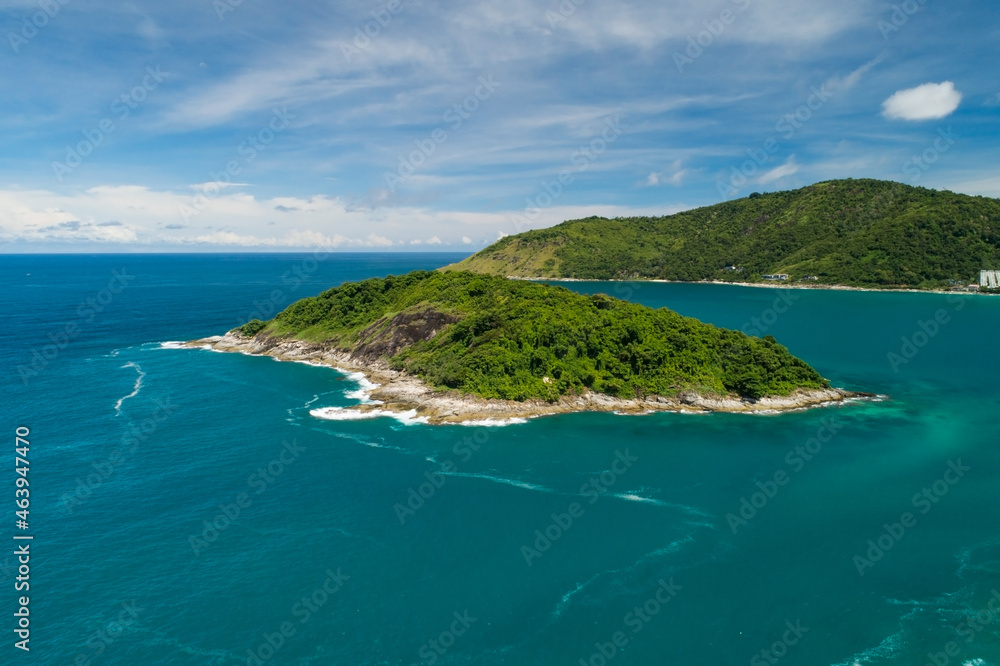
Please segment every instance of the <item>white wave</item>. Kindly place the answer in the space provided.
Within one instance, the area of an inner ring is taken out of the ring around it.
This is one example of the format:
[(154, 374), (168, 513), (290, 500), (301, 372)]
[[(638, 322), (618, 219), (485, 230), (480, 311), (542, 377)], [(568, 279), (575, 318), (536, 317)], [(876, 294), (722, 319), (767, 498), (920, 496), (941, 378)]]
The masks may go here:
[[(294, 359), (289, 362), (300, 364), (307, 365), (311, 367), (324, 368), (329, 368), (329, 366), (319, 362), (311, 360)], [(272, 360), (279, 362), (286, 362), (286, 359), (277, 358), (272, 356)], [(246, 352), (240, 352), (249, 355), (254, 356), (259, 355)]]
[(133, 391), (129, 394), (121, 398), (116, 402), (115, 407), (116, 415), (121, 415), (121, 407), (124, 401), (138, 395), (142, 387), (142, 383), (143, 379), (146, 375), (138, 364), (131, 361), (120, 367), (123, 368), (133, 367), (137, 372), (137, 377), (134, 384)]
[(407, 450), (400, 447), (389, 445), (382, 442), (364, 438), (350, 438), (354, 441), (365, 446), (372, 448), (397, 451), (403, 452), (407, 452)]
[(694, 534), (689, 534), (668, 544), (668, 545), (645, 554), (636, 561), (636, 566), (648, 560), (676, 553), (684, 546), (695, 542)]
[(382, 401), (371, 399), (371, 393), (382, 385), (370, 381), (364, 373), (360, 372), (355, 372), (337, 368), (338, 372), (342, 373), (346, 378), (358, 384), (358, 388), (354, 390), (345, 391), (343, 395), (349, 399), (358, 401), (362, 404), (383, 404)]
[(668, 504), (662, 501), (629, 493), (614, 494), (613, 497), (627, 501), (646, 503), (661, 506), (668, 506)]
[(229, 353), (222, 350), (215, 349), (211, 344), (207, 343), (200, 345), (192, 345), (186, 342), (180, 341), (167, 341), (158, 343), (159, 349), (166, 350), (193, 349), (197, 349), (206, 350), (218, 353)]
[(582, 591), (592, 583), (607, 572), (602, 572), (595, 575), (585, 582), (579, 584), (573, 589), (563, 595), (553, 611), (553, 616), (557, 618), (562, 615), (563, 611), (567, 608), (575, 595)]
[(508, 485), (528, 490), (550, 493), (555, 493), (560, 494), (556, 490), (543, 486), (529, 483), (521, 480), (494, 476), (485, 474), (450, 472), (441, 472), (442, 475), (448, 476), (479, 479), (501, 484)]
[(887, 637), (877, 646), (864, 651), (853, 656), (846, 661), (832, 666), (863, 666), (863, 664), (876, 660), (891, 659), (895, 657), (905, 645), (904, 631), (902, 630)]
[(648, 504), (676, 509), (685, 513), (703, 518), (712, 518), (712, 516), (692, 507), (686, 505), (657, 499), (639, 494), (644, 491), (631, 491), (627, 492), (610, 495), (620, 500)]
[(347, 378), (358, 383), (362, 390), (373, 390), (379, 387), (380, 385), (369, 380), (365, 374), (361, 372), (343, 371)]
[(428, 424), (428, 417), (418, 416), (416, 410), (411, 410), (404, 412), (395, 412), (379, 409), (364, 411), (341, 407), (327, 407), (310, 410), (309, 414), (316, 418), (334, 421), (353, 421), (368, 420), (385, 417), (394, 419), (405, 425)]
[(528, 418), (515, 417), (504, 419), (495, 419), (491, 418), (479, 420), (469, 420), (456, 423), (455, 425), (471, 427), (500, 427), (523, 424), (528, 422)]

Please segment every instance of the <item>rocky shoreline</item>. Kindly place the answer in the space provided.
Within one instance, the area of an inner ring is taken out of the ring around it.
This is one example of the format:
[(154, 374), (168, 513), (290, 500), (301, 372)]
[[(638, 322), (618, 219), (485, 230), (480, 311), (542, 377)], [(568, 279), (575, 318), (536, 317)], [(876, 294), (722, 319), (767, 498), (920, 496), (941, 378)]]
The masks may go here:
[(385, 362), (360, 359), (350, 354), (300, 340), (243, 337), (232, 331), (226, 334), (187, 342), (184, 346), (272, 357), (282, 361), (305, 362), (328, 366), (343, 371), (361, 373), (376, 386), (370, 392), (371, 402), (348, 408), (357, 412), (379, 411), (399, 414), (413, 413), (429, 424), (506, 421), (553, 414), (589, 411), (637, 414), (661, 411), (696, 413), (720, 412), (769, 413), (799, 410), (841, 403), (850, 400), (872, 398), (876, 396), (833, 388), (799, 391), (791, 395), (749, 400), (738, 396), (708, 397), (685, 391), (676, 397), (655, 396), (644, 399), (623, 399), (593, 392), (581, 395), (564, 396), (554, 403), (541, 400), (518, 401), (486, 399), (455, 391), (437, 392), (417, 377), (390, 368)]

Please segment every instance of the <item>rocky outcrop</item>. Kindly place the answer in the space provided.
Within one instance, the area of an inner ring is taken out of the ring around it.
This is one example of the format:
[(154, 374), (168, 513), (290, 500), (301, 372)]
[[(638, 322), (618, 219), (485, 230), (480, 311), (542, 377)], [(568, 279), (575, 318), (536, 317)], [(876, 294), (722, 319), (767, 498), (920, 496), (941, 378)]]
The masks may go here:
[(444, 326), (459, 321), (460, 317), (445, 313), (429, 306), (414, 310), (401, 312), (390, 318), (385, 316), (369, 326), (361, 332), (359, 341), (352, 353), (353, 357), (370, 361), (393, 356), (405, 348), (419, 342), (432, 339)]

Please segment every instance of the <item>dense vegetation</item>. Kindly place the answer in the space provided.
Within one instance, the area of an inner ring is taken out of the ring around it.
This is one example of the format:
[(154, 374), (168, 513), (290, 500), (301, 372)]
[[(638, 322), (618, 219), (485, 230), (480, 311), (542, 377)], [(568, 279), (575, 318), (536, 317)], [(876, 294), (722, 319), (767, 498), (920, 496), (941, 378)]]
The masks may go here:
[(268, 323), (252, 322), (242, 329), (245, 335), (299, 338), (361, 355), (385, 358), (393, 367), (416, 374), (435, 387), (465, 391), (486, 397), (521, 400), (532, 398), (556, 399), (561, 395), (591, 390), (621, 397), (654, 395), (673, 396), (686, 389), (706, 395), (740, 394), (744, 396), (785, 395), (800, 387), (816, 388), (829, 386), (814, 369), (793, 356), (770, 336), (760, 339), (715, 327), (665, 309), (657, 310), (600, 295), (584, 296), (563, 288), (466, 272), (418, 272), (348, 284), (294, 303)]
[[(762, 194), (661, 218), (590, 218), (566, 222), (552, 228), (506, 237), (454, 267), (458, 269), (523, 277), (562, 277), (592, 279), (638, 279), (760, 281), (763, 274), (786, 273), (792, 281), (813, 276), (818, 283), (889, 288), (896, 287), (927, 288), (948, 287), (950, 281), (975, 282), (981, 269), (1000, 269), (1000, 200), (925, 189), (877, 180), (842, 180), (819, 183), (799, 190)], [(725, 270), (729, 265), (743, 270)]]

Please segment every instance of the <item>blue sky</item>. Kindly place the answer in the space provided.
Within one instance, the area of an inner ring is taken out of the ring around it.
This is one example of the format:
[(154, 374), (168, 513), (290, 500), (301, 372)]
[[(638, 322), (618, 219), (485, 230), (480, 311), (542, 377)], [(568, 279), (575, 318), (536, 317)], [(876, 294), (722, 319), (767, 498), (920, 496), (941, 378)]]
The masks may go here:
[(986, 0), (910, 0), (896, 4), (869, 1), (739, 0), (678, 1), (512, 0), (505, 2), (410, 0), (319, 1), (181, 0), (166, 3), (71, 0), (0, 0), (0, 252), (53, 251), (294, 250), (321, 247), (349, 250), (476, 250), (504, 235), (591, 215), (666, 214), (760, 191), (791, 189), (832, 178), (871, 177), (986, 196), (1000, 197), (1000, 18)]

